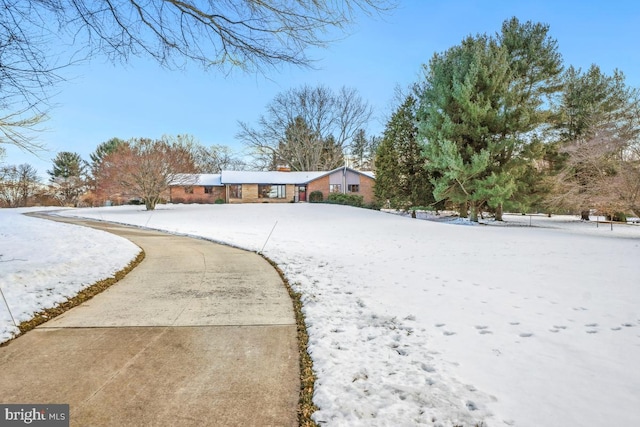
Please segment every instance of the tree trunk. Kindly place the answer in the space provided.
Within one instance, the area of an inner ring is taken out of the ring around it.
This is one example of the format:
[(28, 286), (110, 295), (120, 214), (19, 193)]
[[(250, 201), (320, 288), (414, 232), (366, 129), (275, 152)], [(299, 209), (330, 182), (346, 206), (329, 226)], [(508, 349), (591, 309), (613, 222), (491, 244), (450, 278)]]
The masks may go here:
[(144, 199), (145, 205), (147, 211), (150, 211), (155, 209), (157, 203), (157, 199), (153, 197), (149, 197)]
[(478, 214), (479, 206), (476, 202), (472, 202), (470, 205), (471, 217), (471, 221), (476, 222), (478, 222)]
[(581, 220), (589, 221), (590, 220), (589, 215), (590, 211), (588, 210), (585, 210), (581, 211)]
[(495, 216), (495, 220), (498, 221), (503, 221), (503, 206), (501, 202), (497, 207), (496, 209)]
[(467, 218), (468, 216), (467, 209), (468, 211), (468, 206), (466, 202), (464, 202), (459, 205), (459, 214), (460, 218)]

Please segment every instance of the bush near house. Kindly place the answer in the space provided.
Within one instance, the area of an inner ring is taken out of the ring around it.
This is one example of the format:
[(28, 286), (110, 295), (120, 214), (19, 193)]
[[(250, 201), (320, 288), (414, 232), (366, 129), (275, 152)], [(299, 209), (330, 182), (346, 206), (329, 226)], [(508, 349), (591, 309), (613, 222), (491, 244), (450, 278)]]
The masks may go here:
[(359, 195), (352, 194), (334, 193), (330, 193), (327, 199), (327, 203), (347, 205), (358, 207), (363, 207), (363, 197)]
[(310, 193), (309, 198), (309, 202), (312, 203), (321, 203), (323, 200), (323, 193), (320, 191), (314, 191)]

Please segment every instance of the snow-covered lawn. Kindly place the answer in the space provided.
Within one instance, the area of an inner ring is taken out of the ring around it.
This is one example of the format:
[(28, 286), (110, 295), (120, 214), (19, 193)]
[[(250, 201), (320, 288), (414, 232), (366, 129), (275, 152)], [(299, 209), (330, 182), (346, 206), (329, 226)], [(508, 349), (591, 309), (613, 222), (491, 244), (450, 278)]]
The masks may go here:
[[(17, 323), (31, 319), (35, 313), (53, 307), (75, 295), (81, 290), (100, 280), (111, 277), (125, 266), (138, 255), (141, 249), (129, 241), (105, 232), (23, 216), (23, 212), (42, 211), (43, 207), (35, 209), (0, 209), (0, 285), (14, 318)], [(0, 297), (0, 343), (9, 339), (19, 332), (14, 325), (4, 300)]]
[[(483, 421), (485, 426), (617, 426), (640, 425), (640, 267), (640, 226), (598, 226), (568, 217), (538, 217), (506, 216), (507, 226), (462, 226), (413, 219), (385, 213), (341, 206), (300, 204), (258, 205), (166, 205), (150, 213), (134, 206), (64, 211), (64, 215), (75, 215), (132, 224), (208, 238), (256, 251), (264, 248), (264, 254), (277, 262), (302, 296), (310, 337), (310, 350), (318, 378), (314, 402), (320, 407), (314, 418), (323, 425), (352, 426), (472, 425)], [(3, 290), (28, 284), (8, 269), (11, 263), (0, 263), (0, 267), (13, 276), (8, 282), (2, 272)], [(86, 268), (73, 257), (60, 263), (74, 263), (75, 278), (87, 274)], [(36, 242), (16, 239), (14, 245), (27, 253)], [(100, 256), (107, 257), (121, 252), (110, 248)], [(40, 222), (37, 227), (45, 229), (59, 225)], [(26, 234), (31, 225), (16, 222)], [(8, 233), (3, 216), (1, 233)]]

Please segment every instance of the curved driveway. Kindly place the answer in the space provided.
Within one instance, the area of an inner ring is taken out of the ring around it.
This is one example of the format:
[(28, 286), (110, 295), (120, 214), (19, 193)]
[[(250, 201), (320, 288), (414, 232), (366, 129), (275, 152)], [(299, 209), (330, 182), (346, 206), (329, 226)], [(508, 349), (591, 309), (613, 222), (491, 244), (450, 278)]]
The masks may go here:
[(129, 239), (145, 250), (145, 260), (122, 280), (97, 296), (0, 348), (0, 403), (69, 403), (71, 426), (297, 426), (297, 405), (300, 386), (295, 322), (291, 301), (279, 276), (267, 262), (256, 254), (202, 240), (111, 224), (57, 217), (56, 219), (101, 229)]

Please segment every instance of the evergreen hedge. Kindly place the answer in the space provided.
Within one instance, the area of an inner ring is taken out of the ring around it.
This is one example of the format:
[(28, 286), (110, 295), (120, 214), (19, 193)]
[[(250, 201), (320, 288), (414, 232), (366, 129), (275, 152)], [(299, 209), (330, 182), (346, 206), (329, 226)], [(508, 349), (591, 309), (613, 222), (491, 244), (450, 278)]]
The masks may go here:
[(330, 193), (327, 199), (327, 203), (355, 206), (356, 207), (363, 207), (363, 197), (359, 195), (352, 194), (334, 193)]
[(310, 193), (309, 198), (309, 202), (312, 203), (321, 203), (323, 200), (323, 193), (320, 191), (314, 191)]

